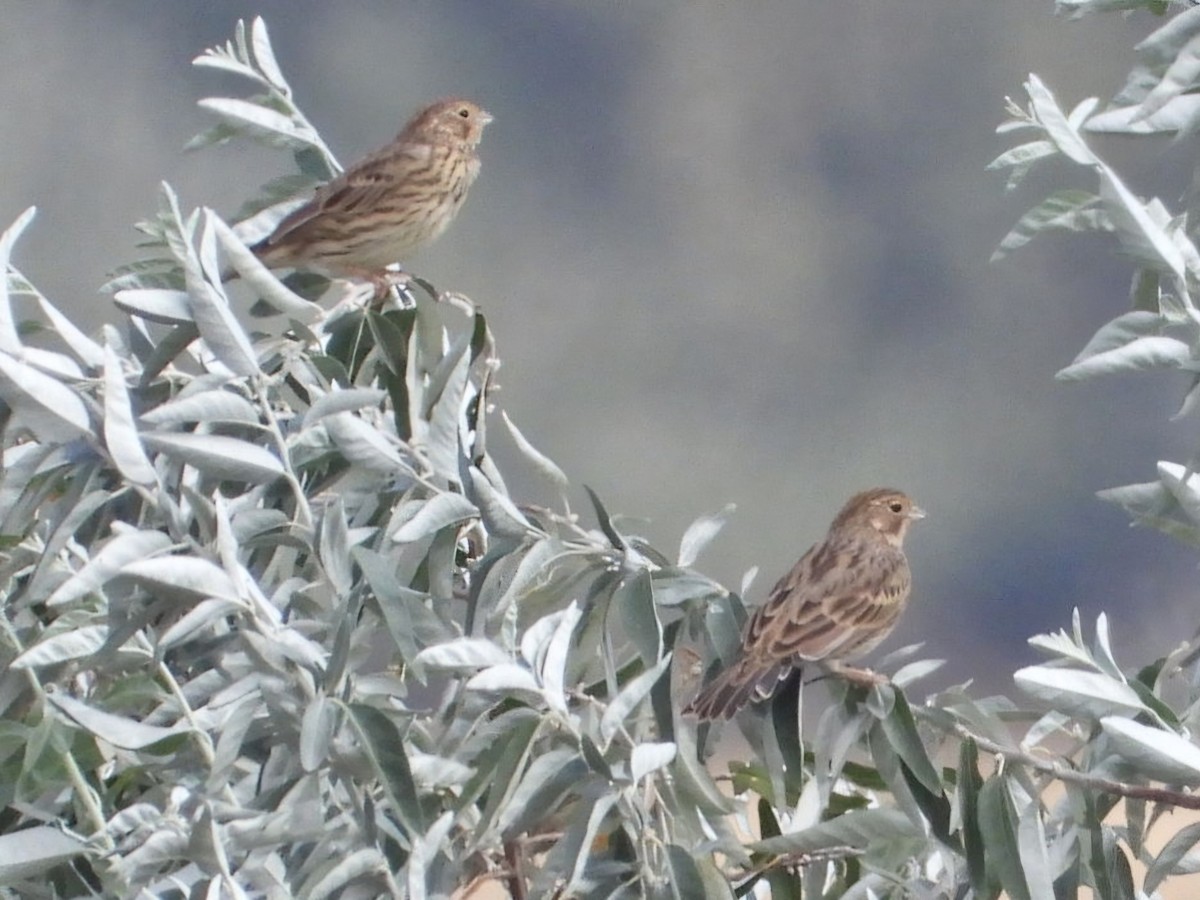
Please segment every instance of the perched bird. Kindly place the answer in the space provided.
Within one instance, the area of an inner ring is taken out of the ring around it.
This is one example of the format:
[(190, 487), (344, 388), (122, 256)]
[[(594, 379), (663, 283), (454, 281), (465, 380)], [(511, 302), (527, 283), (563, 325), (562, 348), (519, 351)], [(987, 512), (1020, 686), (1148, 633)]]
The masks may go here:
[(753, 612), (743, 631), (736, 661), (699, 692), (684, 710), (706, 720), (729, 717), (751, 699), (767, 699), (794, 668), (807, 661), (820, 661), (831, 671), (858, 683), (872, 684), (884, 680), (873, 671), (845, 666), (843, 661), (869, 653), (890, 633), (910, 597), (911, 575), (902, 547), (909, 525), (926, 514), (899, 490), (877, 488), (852, 496), (835, 518), (824, 540), (813, 546), (773, 588), (766, 602)]
[(386, 268), (439, 237), (454, 220), (481, 168), (476, 151), (484, 128), (494, 117), (471, 101), (456, 98), (438, 101), (418, 112), (392, 141), (317, 190), (312, 199), (285, 217), (270, 235), (251, 248), (267, 267), (313, 268), (334, 276), (371, 280), (378, 289), (388, 283)]

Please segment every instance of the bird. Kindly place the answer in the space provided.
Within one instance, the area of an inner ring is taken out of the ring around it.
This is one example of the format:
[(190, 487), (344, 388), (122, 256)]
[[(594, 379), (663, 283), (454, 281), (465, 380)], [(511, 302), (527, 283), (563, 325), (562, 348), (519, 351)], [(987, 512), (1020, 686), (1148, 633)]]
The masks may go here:
[(268, 268), (310, 268), (341, 278), (371, 280), (378, 294), (390, 284), (388, 269), (445, 232), (458, 213), (481, 169), (477, 150), (484, 127), (494, 119), (492, 115), (471, 100), (450, 97), (428, 105), (411, 118), (391, 141), (316, 190), (313, 197), (280, 221), (271, 234), (250, 248)]
[(765, 701), (794, 669), (806, 662), (821, 662), (828, 670), (858, 684), (875, 684), (887, 681), (871, 670), (845, 666), (845, 661), (870, 653), (891, 632), (910, 597), (912, 575), (902, 546), (910, 525), (926, 515), (904, 492), (890, 488), (875, 488), (852, 496), (835, 517), (824, 540), (810, 548), (770, 592), (766, 601), (753, 612), (743, 629), (736, 658), (693, 698), (684, 711), (705, 720), (729, 718), (752, 698)]

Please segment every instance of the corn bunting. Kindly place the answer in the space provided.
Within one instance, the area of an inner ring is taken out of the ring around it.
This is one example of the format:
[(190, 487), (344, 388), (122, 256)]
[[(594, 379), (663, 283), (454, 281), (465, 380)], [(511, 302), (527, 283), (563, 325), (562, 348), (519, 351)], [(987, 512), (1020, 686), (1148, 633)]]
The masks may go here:
[(811, 548), (773, 588), (766, 602), (752, 614), (743, 631), (736, 661), (719, 674), (684, 709), (704, 720), (729, 717), (751, 699), (767, 699), (794, 668), (808, 661), (819, 661), (831, 671), (857, 683), (870, 684), (885, 680), (870, 670), (848, 667), (842, 662), (868, 653), (890, 633), (910, 596), (911, 576), (902, 545), (910, 524), (925, 513), (900, 491), (879, 487), (853, 496), (836, 516), (824, 540)]
[(386, 268), (439, 237), (455, 218), (481, 168), (476, 151), (484, 128), (494, 117), (471, 101), (456, 98), (438, 101), (417, 113), (388, 145), (374, 152), (316, 191), (312, 199), (285, 217), (270, 235), (251, 248), (267, 266), (313, 268), (335, 276), (371, 280), (378, 290), (388, 283)]

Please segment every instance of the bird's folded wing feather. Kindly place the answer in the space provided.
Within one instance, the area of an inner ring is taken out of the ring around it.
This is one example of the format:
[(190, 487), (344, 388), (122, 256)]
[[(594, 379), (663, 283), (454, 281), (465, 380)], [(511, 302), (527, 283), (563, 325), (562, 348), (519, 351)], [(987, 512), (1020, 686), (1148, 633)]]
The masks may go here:
[(743, 647), (752, 648), (759, 660), (819, 660), (865, 653), (887, 634), (899, 615), (909, 589), (910, 574), (902, 553), (890, 547), (873, 546), (858, 539), (822, 543), (811, 549), (773, 589), (766, 603), (755, 612), (743, 638)]
[(340, 214), (352, 214), (355, 209), (372, 209), (407, 176), (409, 172), (427, 163), (432, 153), (432, 145), (425, 143), (412, 143), (394, 147), (386, 147), (364, 159), (351, 169), (319, 188), (311, 200), (282, 219), (271, 237), (271, 244), (276, 244), (318, 216), (334, 211)]

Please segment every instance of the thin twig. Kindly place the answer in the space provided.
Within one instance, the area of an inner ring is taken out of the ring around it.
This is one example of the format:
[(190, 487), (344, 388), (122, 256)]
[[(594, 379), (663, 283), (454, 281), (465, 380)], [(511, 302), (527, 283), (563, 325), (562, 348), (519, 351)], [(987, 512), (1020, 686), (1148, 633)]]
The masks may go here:
[[(961, 723), (954, 723), (953, 732), (961, 738), (973, 740), (979, 748), (1003, 758), (1048, 774), (1061, 781), (1087, 787), (1102, 793), (1135, 799), (1145, 800), (1181, 808), (1200, 810), (1200, 795), (1194, 795), (1168, 789), (1151, 787), (1116, 781), (1076, 770), (1060, 762), (1035, 756), (1014, 746), (1005, 745), (973, 732)], [(945, 725), (927, 718), (929, 723), (945, 730)]]
[(522, 868), (521, 850), (516, 841), (510, 840), (505, 842), (504, 848), (507, 865), (510, 873), (508, 878), (510, 894), (514, 900), (527, 900), (528, 895)]

